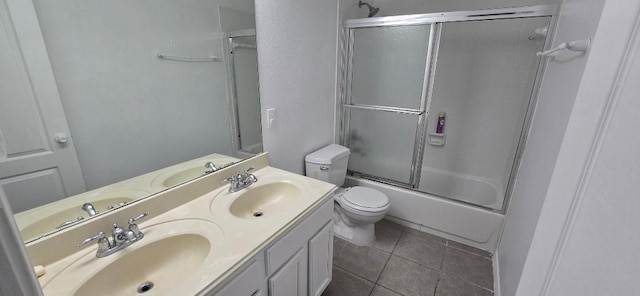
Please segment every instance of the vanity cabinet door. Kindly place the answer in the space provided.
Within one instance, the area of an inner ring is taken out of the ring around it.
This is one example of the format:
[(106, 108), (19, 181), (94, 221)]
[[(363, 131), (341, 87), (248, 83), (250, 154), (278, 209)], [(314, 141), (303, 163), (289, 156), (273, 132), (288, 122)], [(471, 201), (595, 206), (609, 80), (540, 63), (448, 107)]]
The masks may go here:
[(253, 262), (229, 283), (217, 293), (213, 294), (213, 296), (266, 296), (266, 287), (264, 287), (266, 278), (264, 271), (264, 261), (260, 260), (253, 260)]
[(307, 295), (307, 264), (308, 266), (307, 250), (306, 246), (301, 248), (269, 279), (268, 283), (269, 295), (272, 296), (303, 296)]
[(332, 278), (333, 243), (333, 222), (330, 221), (313, 237), (309, 241), (309, 275), (308, 277), (309, 295), (314, 296), (319, 296), (325, 290)]

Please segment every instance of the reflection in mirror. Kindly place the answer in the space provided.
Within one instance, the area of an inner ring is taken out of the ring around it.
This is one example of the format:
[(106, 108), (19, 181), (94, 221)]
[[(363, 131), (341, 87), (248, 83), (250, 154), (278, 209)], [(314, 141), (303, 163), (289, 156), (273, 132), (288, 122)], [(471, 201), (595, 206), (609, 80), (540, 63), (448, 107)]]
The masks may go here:
[(0, 105), (0, 128), (8, 153), (7, 159), (0, 163), (0, 186), (5, 190), (24, 240), (28, 241), (79, 223), (147, 196), (185, 182), (262, 151), (255, 34), (254, 6), (252, 0), (134, 1), (119, 0), (106, 2), (85, 1), (1, 0), (0, 15), (4, 21), (0, 23), (0, 77)]
[(233, 83), (232, 88), (237, 117), (239, 149), (239, 155), (253, 155), (262, 151), (262, 137), (260, 119), (260, 105), (259, 100), (253, 99), (258, 97), (258, 80), (256, 43), (255, 30), (244, 30), (231, 33), (229, 37), (230, 52), (232, 53), (231, 64), (231, 71), (233, 79)]

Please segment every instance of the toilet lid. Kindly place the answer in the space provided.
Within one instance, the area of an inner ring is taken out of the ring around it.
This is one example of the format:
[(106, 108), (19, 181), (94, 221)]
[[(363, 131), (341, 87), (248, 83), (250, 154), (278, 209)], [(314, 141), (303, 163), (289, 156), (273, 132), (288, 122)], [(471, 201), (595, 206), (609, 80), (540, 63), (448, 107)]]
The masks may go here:
[(389, 202), (388, 197), (380, 191), (370, 188), (360, 186), (356, 186), (349, 189), (343, 194), (342, 199), (347, 202), (358, 207), (367, 208), (381, 208), (387, 206)]

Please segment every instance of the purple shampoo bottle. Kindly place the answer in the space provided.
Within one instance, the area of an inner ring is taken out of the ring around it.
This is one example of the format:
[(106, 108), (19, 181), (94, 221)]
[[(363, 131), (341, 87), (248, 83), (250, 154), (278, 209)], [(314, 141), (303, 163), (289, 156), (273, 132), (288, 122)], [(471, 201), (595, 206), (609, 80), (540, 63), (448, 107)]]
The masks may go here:
[(444, 112), (440, 112), (438, 116), (438, 119), (436, 129), (436, 133), (440, 134), (444, 133), (444, 129), (446, 117), (446, 113)]

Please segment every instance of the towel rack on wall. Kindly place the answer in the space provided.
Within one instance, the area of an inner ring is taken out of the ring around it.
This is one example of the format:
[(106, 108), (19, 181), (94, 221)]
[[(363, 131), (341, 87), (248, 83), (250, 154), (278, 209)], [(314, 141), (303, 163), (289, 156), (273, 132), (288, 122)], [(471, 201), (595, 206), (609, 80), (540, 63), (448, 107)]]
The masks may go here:
[(157, 55), (158, 58), (164, 60), (171, 60), (189, 62), (210, 62), (221, 61), (220, 57), (212, 55), (210, 56), (193, 57), (191, 56), (184, 56), (168, 55), (164, 53), (160, 52)]
[(256, 49), (257, 49), (256, 45), (245, 44), (241, 43), (232, 43), (232, 49), (239, 48)]

